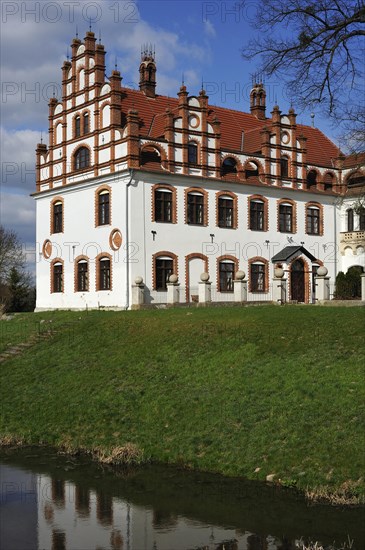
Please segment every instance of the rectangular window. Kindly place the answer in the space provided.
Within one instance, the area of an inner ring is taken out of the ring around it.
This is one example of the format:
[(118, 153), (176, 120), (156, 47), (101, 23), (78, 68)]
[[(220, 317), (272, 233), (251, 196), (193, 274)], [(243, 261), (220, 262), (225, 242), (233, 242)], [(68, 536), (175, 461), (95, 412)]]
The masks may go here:
[(159, 222), (172, 223), (172, 193), (169, 191), (155, 190), (155, 221)]
[(264, 231), (264, 204), (262, 201), (258, 201), (250, 200), (250, 229), (253, 230)]
[(254, 292), (264, 292), (265, 290), (265, 265), (263, 264), (251, 264), (251, 291)]
[(110, 198), (108, 191), (104, 193), (100, 193), (98, 196), (98, 225), (105, 225), (110, 223), (110, 202), (109, 198)]
[(173, 273), (173, 260), (169, 259), (156, 259), (156, 290), (165, 291), (167, 290), (167, 285), (169, 278)]
[(218, 201), (218, 227), (233, 228), (233, 200), (230, 198), (224, 198), (220, 197)]
[(63, 268), (62, 264), (55, 264), (53, 267), (53, 292), (56, 293), (61, 293), (62, 291)]
[(80, 261), (77, 265), (77, 291), (82, 292), (87, 291), (88, 289), (88, 265), (86, 261)]
[(221, 292), (233, 292), (233, 285), (235, 265), (233, 262), (220, 262), (219, 267), (219, 286)]
[(86, 112), (83, 117), (84, 125), (84, 134), (85, 134), (89, 133), (90, 129), (89, 128), (89, 116)]
[(307, 211), (307, 232), (308, 234), (319, 235), (320, 229), (320, 212), (318, 208), (308, 208)]
[(79, 137), (81, 134), (81, 121), (80, 116), (77, 116), (75, 120), (75, 137)]
[(281, 172), (281, 177), (284, 178), (288, 178), (288, 159), (284, 157), (283, 156), (280, 160)]
[(63, 231), (63, 206), (61, 202), (60, 202), (53, 205), (53, 233), (59, 233)]
[(197, 145), (194, 143), (189, 143), (188, 146), (188, 163), (191, 164), (197, 164)]
[(293, 223), (293, 210), (291, 205), (289, 205), (281, 204), (279, 208), (279, 231), (282, 232), (292, 232)]
[(189, 193), (187, 199), (187, 220), (188, 224), (203, 225), (204, 221), (204, 196), (200, 194), (195, 194)]
[(364, 231), (365, 229), (365, 208), (363, 207), (360, 208), (359, 217), (359, 229), (360, 231)]
[(111, 286), (110, 269), (110, 260), (108, 259), (101, 259), (99, 263), (100, 275), (100, 280), (99, 289), (102, 290), (110, 290)]

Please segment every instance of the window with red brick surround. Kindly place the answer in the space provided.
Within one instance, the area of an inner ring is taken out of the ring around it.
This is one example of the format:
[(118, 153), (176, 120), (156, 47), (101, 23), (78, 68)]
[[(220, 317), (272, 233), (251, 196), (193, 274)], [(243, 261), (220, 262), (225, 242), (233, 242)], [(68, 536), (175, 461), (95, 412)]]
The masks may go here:
[[(178, 275), (178, 257), (174, 253), (167, 251), (161, 251), (156, 253), (152, 257), (152, 280), (153, 290), (160, 290), (165, 291), (166, 289), (167, 277), (172, 274)], [(170, 261), (172, 263), (167, 263)], [(163, 260), (165, 263), (163, 264)]]
[(111, 225), (111, 220), (112, 196), (111, 189), (108, 185), (102, 185), (95, 190), (95, 227), (102, 225)]
[(64, 261), (60, 258), (55, 258), (50, 264), (50, 293), (64, 293)]
[(109, 254), (104, 252), (99, 254), (95, 259), (96, 283), (96, 290), (99, 291), (105, 291), (103, 290), (112, 291), (112, 256)]
[(82, 255), (75, 258), (74, 265), (74, 292), (85, 292), (89, 291), (89, 257)]
[(268, 199), (260, 195), (253, 195), (248, 197), (248, 229), (255, 231), (268, 231)]
[(229, 255), (224, 255), (217, 258), (217, 292), (231, 292), (234, 290), (233, 285), (233, 281), (235, 278), (235, 273), (238, 271), (239, 261), (236, 257)]
[(237, 202), (237, 195), (229, 191), (221, 191), (216, 194), (216, 224), (218, 227), (236, 229), (238, 225)]
[(208, 226), (208, 192), (201, 188), (196, 187), (192, 187), (185, 190), (185, 224)]
[(305, 204), (305, 233), (312, 235), (317, 235), (322, 236), (324, 231), (323, 208), (321, 204), (314, 202), (310, 202)]
[(64, 199), (61, 197), (55, 197), (50, 204), (50, 234), (59, 233), (64, 233)]
[(268, 292), (269, 288), (269, 267), (268, 260), (262, 257), (254, 257), (248, 260), (248, 268), (249, 292), (255, 293), (258, 292)]
[(297, 232), (297, 211), (296, 202), (290, 199), (280, 199), (277, 203), (277, 228), (278, 232), (290, 233), (292, 234)]
[[(151, 213), (152, 221), (164, 223), (177, 223), (177, 211), (176, 188), (169, 185), (161, 184), (156, 184), (152, 186), (151, 194), (152, 192), (151, 201)], [(162, 194), (166, 194), (166, 197)]]

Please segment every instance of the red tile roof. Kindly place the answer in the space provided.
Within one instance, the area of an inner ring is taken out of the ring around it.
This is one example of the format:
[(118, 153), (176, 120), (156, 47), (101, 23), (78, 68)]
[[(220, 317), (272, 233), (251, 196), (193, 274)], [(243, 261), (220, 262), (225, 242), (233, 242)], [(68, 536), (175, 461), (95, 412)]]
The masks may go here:
[[(261, 152), (261, 139), (260, 132), (264, 126), (271, 127), (272, 119), (259, 120), (252, 114), (216, 106), (209, 106), (208, 113), (208, 120), (211, 124), (216, 117), (221, 124), (221, 147), (226, 150), (252, 154)], [(166, 117), (166, 109), (170, 109), (173, 113), (174, 117), (178, 117), (178, 99), (160, 95), (153, 98), (146, 97), (142, 91), (122, 87), (122, 124), (126, 124), (126, 116), (129, 109), (137, 109), (141, 122), (140, 132), (142, 137), (153, 139), (164, 137), (164, 133)], [(310, 164), (331, 167), (334, 161), (341, 153), (339, 148), (317, 128), (297, 124), (297, 136), (302, 135), (307, 138), (307, 163)], [(242, 132), (244, 132), (243, 147), (242, 151)]]

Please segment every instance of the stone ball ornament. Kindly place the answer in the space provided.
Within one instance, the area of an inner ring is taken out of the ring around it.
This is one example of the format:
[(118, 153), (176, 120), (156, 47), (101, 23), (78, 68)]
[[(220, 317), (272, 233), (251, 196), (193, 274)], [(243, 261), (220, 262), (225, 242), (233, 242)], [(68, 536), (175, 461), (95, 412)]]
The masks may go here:
[(284, 271), (283, 269), (278, 267), (279, 268), (275, 268), (274, 273), (275, 277), (278, 278), (282, 279), (284, 275)]
[(238, 280), (243, 280), (245, 277), (245, 272), (241, 270), (238, 270), (235, 275), (235, 279)]
[(317, 276), (321, 277), (325, 277), (328, 273), (328, 269), (324, 266), (320, 266), (317, 271)]
[(210, 278), (210, 275), (208, 273), (204, 272), (200, 275), (200, 278), (203, 283), (204, 282), (208, 282)]
[(169, 278), (169, 282), (175, 284), (178, 282), (178, 276), (175, 274), (171, 274)]
[(135, 280), (135, 284), (138, 285), (142, 284), (143, 282), (143, 277), (141, 276), (136, 276)]

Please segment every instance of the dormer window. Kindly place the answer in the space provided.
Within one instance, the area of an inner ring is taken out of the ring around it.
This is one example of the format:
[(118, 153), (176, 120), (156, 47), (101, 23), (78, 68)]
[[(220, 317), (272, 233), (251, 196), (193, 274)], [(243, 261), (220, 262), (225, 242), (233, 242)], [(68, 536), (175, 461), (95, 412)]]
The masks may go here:
[(231, 157), (229, 157), (223, 160), (221, 171), (221, 175), (224, 176), (228, 174), (237, 174), (237, 163), (235, 159)]

